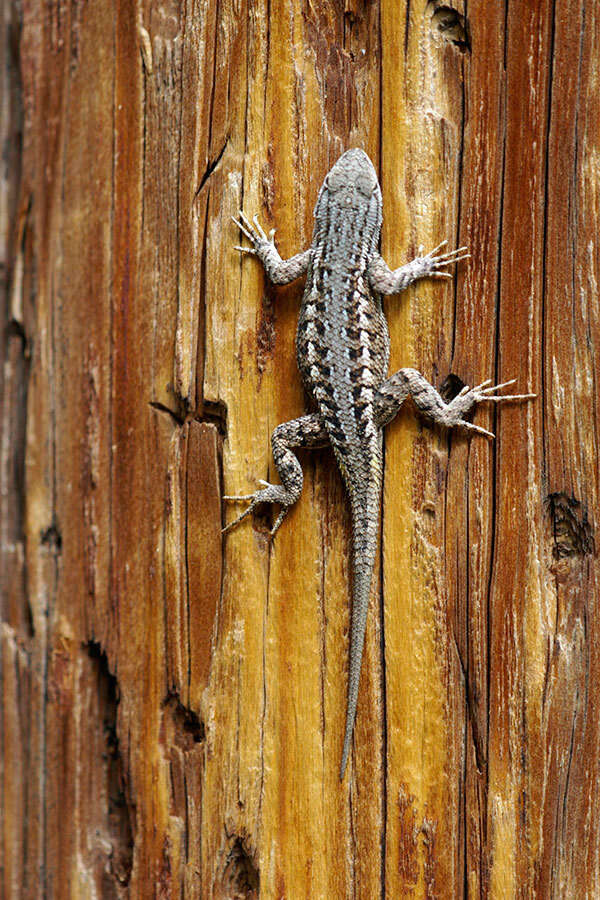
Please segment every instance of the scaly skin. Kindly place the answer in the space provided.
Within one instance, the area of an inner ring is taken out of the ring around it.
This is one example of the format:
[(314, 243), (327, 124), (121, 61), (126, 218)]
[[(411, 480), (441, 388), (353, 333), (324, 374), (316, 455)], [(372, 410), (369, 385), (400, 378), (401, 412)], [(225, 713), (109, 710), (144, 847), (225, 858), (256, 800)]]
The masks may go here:
[(392, 272), (378, 253), (382, 216), (381, 192), (374, 167), (365, 152), (356, 148), (345, 153), (326, 176), (317, 201), (312, 245), (307, 251), (282, 261), (273, 242), (274, 231), (267, 237), (254, 217), (253, 226), (243, 214), (235, 222), (253, 246), (235, 248), (259, 257), (271, 281), (281, 285), (307, 273), (296, 338), (298, 364), (307, 392), (317, 411), (277, 427), (272, 436), (273, 454), (282, 485), (268, 485), (252, 494), (225, 499), (251, 501), (246, 511), (223, 530), (227, 531), (252, 512), (259, 502), (277, 502), (282, 508), (272, 530), (273, 535), (302, 490), (302, 469), (291, 448), (302, 446), (314, 447), (331, 444), (350, 499), (353, 533), (353, 583), (347, 711), (340, 777), (345, 774), (355, 721), (368, 606), (377, 544), (382, 477), (382, 429), (395, 415), (408, 394), (425, 415), (446, 427), (461, 426), (493, 438), (492, 434), (464, 419), (477, 402), (528, 399), (534, 395), (492, 396), (494, 391), (507, 385), (466, 387), (448, 404), (417, 371), (404, 368), (388, 379), (389, 335), (380, 295), (397, 293), (422, 277), (452, 277), (444, 268), (465, 258), (464, 248), (436, 256), (444, 244)]

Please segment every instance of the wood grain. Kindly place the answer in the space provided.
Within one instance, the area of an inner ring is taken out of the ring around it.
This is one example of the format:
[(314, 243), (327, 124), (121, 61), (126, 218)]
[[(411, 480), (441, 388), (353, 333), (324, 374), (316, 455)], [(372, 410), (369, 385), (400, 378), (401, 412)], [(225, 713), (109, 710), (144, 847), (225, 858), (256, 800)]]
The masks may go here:
[[(0, 228), (2, 344), (0, 428), (0, 895), (10, 900), (77, 897), (296, 898), (600, 897), (600, 641), (596, 519), (600, 498), (598, 437), (600, 154), (600, 10), (584, 0), (503, 3), (363, 0), (261, 2), (192, 0), (8, 3), (2, 11)], [(439, 386), (449, 374), (467, 383), (518, 378), (518, 388), (539, 394), (533, 403), (479, 410), (475, 421), (497, 433), (495, 442), (431, 429), (409, 404), (386, 431), (381, 553), (373, 592), (351, 765), (342, 785), (337, 777), (345, 714), (350, 582), (349, 519), (341, 481), (329, 450), (301, 453), (305, 491), (271, 545), (268, 514), (255, 516), (222, 539), (220, 527), (236, 513), (220, 500), (274, 476), (269, 437), (276, 424), (301, 414), (305, 403), (293, 352), (301, 283), (274, 290), (254, 261), (232, 250), (239, 237), (229, 217), (240, 209), (274, 228), (284, 257), (309, 245), (318, 186), (335, 159), (352, 145), (364, 147), (380, 172), (384, 201), (383, 254), (394, 267), (445, 238), (472, 253), (450, 283), (423, 282), (386, 302), (392, 340), (391, 370), (413, 364)]]

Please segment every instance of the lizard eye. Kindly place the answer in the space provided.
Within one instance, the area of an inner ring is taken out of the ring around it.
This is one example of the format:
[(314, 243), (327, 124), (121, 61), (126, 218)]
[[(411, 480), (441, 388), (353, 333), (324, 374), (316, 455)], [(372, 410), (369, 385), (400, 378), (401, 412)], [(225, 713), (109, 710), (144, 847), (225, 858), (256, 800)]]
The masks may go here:
[(359, 192), (366, 197), (370, 197), (375, 189), (377, 184), (377, 180), (373, 172), (367, 172), (369, 173), (361, 174), (356, 180), (356, 186)]
[(326, 180), (327, 187), (330, 193), (335, 193), (347, 184), (347, 179), (343, 173), (332, 171), (329, 174)]

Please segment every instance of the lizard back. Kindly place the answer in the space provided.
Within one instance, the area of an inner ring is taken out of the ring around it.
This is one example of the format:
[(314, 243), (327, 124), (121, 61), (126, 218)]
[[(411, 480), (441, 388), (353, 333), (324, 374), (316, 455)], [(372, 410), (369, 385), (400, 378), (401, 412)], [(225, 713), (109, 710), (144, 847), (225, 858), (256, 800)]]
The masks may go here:
[[(354, 149), (344, 154), (328, 174), (320, 191), (316, 207), (311, 259), (299, 318), (296, 343), (298, 363), (307, 392), (316, 404), (326, 428), (346, 482), (370, 474), (365, 470), (375, 442), (379, 444), (379, 432), (373, 421), (373, 401), (375, 392), (386, 377), (389, 358), (389, 334), (380, 299), (370, 288), (366, 274), (369, 261), (377, 251), (382, 219), (381, 191), (373, 165), (363, 150)], [(357, 452), (361, 447), (366, 454)]]

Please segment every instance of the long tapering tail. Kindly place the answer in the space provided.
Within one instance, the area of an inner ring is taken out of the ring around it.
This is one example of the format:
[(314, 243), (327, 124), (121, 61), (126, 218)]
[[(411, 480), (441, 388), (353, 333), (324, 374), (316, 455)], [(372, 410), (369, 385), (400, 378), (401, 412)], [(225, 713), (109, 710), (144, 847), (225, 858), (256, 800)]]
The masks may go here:
[(370, 498), (371, 502), (361, 503), (357, 501), (352, 503), (353, 530), (353, 580), (347, 706), (345, 732), (340, 771), (340, 781), (344, 776), (349, 756), (356, 714), (370, 592), (375, 558), (379, 511), (379, 497), (377, 491), (377, 496)]

